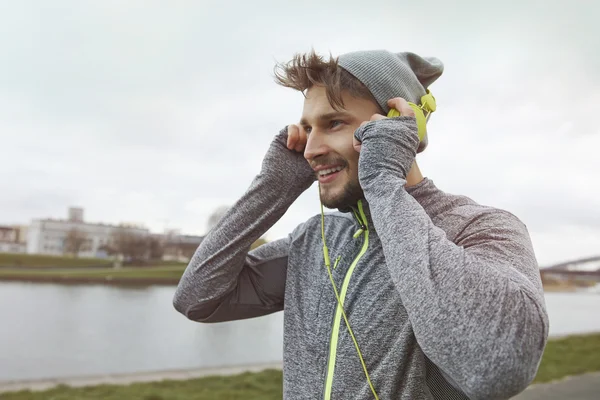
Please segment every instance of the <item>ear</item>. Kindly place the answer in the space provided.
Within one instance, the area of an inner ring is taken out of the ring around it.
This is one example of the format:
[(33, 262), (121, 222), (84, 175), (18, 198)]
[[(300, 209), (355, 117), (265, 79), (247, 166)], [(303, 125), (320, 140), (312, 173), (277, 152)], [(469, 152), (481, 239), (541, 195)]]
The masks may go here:
[(360, 141), (354, 136), (353, 137), (353, 148), (354, 148), (356, 152), (360, 153), (361, 147), (362, 145)]

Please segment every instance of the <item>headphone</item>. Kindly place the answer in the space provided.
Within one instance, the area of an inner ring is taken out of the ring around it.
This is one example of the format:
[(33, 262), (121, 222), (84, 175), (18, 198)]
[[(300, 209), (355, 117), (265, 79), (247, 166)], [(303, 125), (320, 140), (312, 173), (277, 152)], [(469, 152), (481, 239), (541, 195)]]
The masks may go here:
[[(421, 106), (408, 101), (408, 104), (413, 110), (415, 114), (418, 130), (419, 143), (423, 140), (427, 133), (426, 128), (426, 123), (429, 118), (430, 114), (436, 110), (436, 101), (433, 95), (427, 89), (427, 93), (421, 97)], [(401, 116), (401, 114), (398, 110), (391, 108), (387, 115), (388, 119), (389, 118)], [(427, 113), (425, 116), (425, 112)]]

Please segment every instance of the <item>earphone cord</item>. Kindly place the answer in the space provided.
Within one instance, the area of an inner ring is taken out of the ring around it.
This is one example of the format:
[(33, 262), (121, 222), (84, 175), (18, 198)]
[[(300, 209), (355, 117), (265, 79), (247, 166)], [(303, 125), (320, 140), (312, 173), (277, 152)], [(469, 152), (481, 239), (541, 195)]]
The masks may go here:
[[(336, 286), (332, 275), (330, 261), (325, 239), (324, 222), (324, 214), (323, 205), (321, 202), (321, 224), (324, 258), (328, 273), (339, 308), (340, 307), (344, 320), (354, 344), (356, 349), (369, 385), (372, 392), (376, 400), (380, 400), (379, 399), (368, 373), (367, 368), (355, 337), (346, 314)], [(321, 189), (319, 184), (319, 197), (321, 193)]]

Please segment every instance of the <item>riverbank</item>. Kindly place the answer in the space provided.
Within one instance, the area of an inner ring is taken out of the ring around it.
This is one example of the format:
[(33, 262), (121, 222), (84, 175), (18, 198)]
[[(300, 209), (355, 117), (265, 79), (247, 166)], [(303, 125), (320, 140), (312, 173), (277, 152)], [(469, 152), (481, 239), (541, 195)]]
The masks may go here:
[[(177, 265), (167, 265), (114, 268), (110, 266), (78, 267), (73, 266), (65, 267), (6, 267), (0, 266), (0, 281), (12, 281), (42, 283), (85, 284), (131, 285), (135, 286), (154, 285), (176, 285), (185, 269), (185, 265), (179, 264)], [(568, 281), (560, 282), (544, 282), (544, 292), (574, 292), (587, 290), (596, 283), (581, 284)]]
[[(111, 260), (95, 258), (79, 258), (67, 256), (56, 256), (0, 253), (0, 281), (11, 281), (45, 283), (78, 284), (101, 284), (134, 286), (155, 285), (177, 285), (186, 267), (185, 263), (171, 263), (167, 262), (142, 266), (128, 266), (121, 268), (114, 268)], [(575, 279), (556, 279), (543, 277), (544, 292), (574, 292), (588, 289), (598, 282)]]
[(182, 274), (186, 267), (179, 265), (168, 266), (126, 267), (116, 269), (112, 267), (98, 268), (18, 268), (0, 268), (0, 281), (20, 281), (22, 282), (80, 284), (85, 283), (104, 284), (125, 285), (146, 285), (153, 284), (176, 285), (179, 281)]
[(100, 284), (120, 286), (137, 286), (160, 285), (177, 285), (180, 278), (163, 278), (141, 277), (129, 277), (115, 276), (115, 274), (107, 274), (104, 276), (89, 277), (79, 276), (35, 276), (11, 275), (2, 275), (0, 272), (0, 281), (11, 281), (37, 283), (57, 283), (69, 285), (80, 284)]
[(112, 267), (112, 261), (107, 259), (64, 256), (57, 256), (34, 254), (10, 253), (0, 253), (0, 267), (15, 268), (67, 268), (72, 267), (77, 268), (100, 267)]
[(73, 388), (79, 388), (103, 385), (128, 385), (138, 383), (147, 383), (165, 381), (185, 381), (208, 377), (226, 377), (247, 374), (261, 374), (271, 370), (278, 373), (282, 368), (282, 362), (277, 362), (273, 363), (249, 365), (235, 367), (207, 368), (131, 373), (127, 374), (111, 374), (95, 376), (72, 377), (49, 379), (16, 381), (0, 382), (0, 398), (2, 393), (25, 391), (39, 392), (40, 391), (46, 391), (59, 386), (67, 386)]
[(137, 286), (142, 285), (176, 285), (179, 281), (187, 264), (163, 262), (139, 266), (127, 266), (115, 268), (112, 260), (93, 258), (80, 258), (65, 256), (56, 256), (21, 254), (10, 254), (0, 253), (0, 281), (12, 281), (42, 283), (131, 285)]
[(558, 279), (554, 278), (550, 278), (542, 274), (542, 281), (543, 287), (545, 292), (573, 292), (585, 290), (588, 290), (600, 284), (600, 282), (592, 280), (588, 280), (573, 278)]
[[(184, 399), (189, 400), (282, 399), (282, 376), (280, 363), (229, 368), (186, 370), (149, 373), (130, 374), (20, 382), (0, 382), (0, 400), (39, 400), (51, 398), (59, 398), (64, 400), (79, 399), (101, 399), (111, 400), (122, 399), (141, 400)], [(535, 385), (562, 380), (569, 376), (577, 376), (600, 371), (600, 333), (554, 339), (549, 341), (534, 383)], [(535, 386), (517, 398), (525, 400), (546, 391)], [(592, 400), (597, 393), (598, 386), (588, 385)]]

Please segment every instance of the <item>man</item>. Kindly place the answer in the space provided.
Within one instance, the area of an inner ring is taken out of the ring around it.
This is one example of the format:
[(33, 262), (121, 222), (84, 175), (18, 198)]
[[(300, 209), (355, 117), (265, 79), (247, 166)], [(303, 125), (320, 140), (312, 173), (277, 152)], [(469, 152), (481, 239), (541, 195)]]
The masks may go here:
[[(414, 109), (407, 102), (418, 103), (430, 84), (442, 74), (443, 66), (437, 59), (384, 51), (367, 51), (344, 54), (337, 59), (324, 60), (313, 52), (278, 66), (277, 83), (299, 90), (306, 96), (300, 125), (290, 125), (276, 136), (264, 159), (261, 170), (243, 196), (205, 238), (187, 268), (176, 291), (173, 305), (190, 319), (205, 323), (254, 317), (284, 310), (284, 399), (506, 399), (523, 390), (534, 378), (548, 336), (548, 321), (537, 263), (526, 226), (509, 212), (475, 203), (471, 198), (445, 193), (421, 174), (414, 157), (427, 147), (427, 137), (419, 138)], [(340, 211), (314, 217), (299, 225), (289, 236), (247, 252), (251, 244), (265, 233), (317, 178), (322, 204)], [(403, 115), (392, 118), (384, 117), (392, 107)]]

